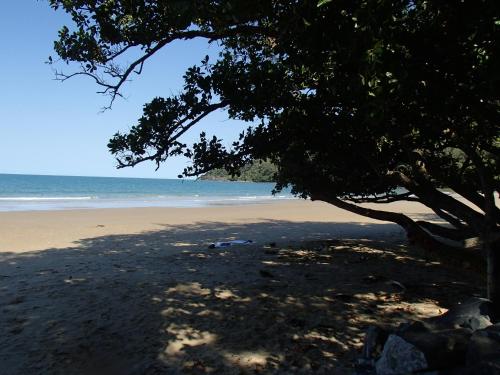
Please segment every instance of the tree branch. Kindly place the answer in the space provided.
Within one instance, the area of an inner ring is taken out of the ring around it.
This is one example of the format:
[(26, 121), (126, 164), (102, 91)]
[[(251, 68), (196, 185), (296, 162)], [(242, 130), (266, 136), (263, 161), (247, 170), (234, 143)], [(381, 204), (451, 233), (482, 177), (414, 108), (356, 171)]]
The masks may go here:
[(98, 85), (104, 87), (104, 91), (97, 91), (101, 94), (108, 94), (112, 97), (109, 105), (104, 109), (109, 109), (112, 105), (117, 97), (122, 97), (120, 90), (123, 85), (129, 78), (132, 73), (139, 75), (141, 74), (144, 63), (151, 57), (166, 45), (176, 40), (188, 40), (196, 38), (206, 38), (211, 42), (215, 40), (227, 38), (241, 34), (254, 34), (258, 33), (270, 36), (274, 35), (272, 31), (262, 27), (250, 25), (239, 25), (223, 31), (213, 31), (191, 30), (171, 33), (169, 36), (159, 41), (153, 46), (148, 46), (145, 53), (134, 61), (122, 72), (112, 66), (106, 64), (110, 63), (116, 58), (121, 55), (130, 48), (138, 46), (136, 43), (125, 46), (120, 50), (112, 54), (105, 60), (105, 64), (97, 66), (104, 70), (104, 73), (119, 80), (114, 84), (106, 82), (103, 78), (89, 71), (82, 64), (81, 71), (66, 75), (61, 72), (56, 72), (56, 79), (63, 81), (78, 75), (88, 76), (94, 79)]
[(208, 115), (214, 111), (222, 108), (228, 105), (228, 101), (220, 101), (222, 102), (207, 106), (205, 110), (191, 121), (186, 124), (184, 124), (192, 115), (187, 115), (177, 123), (177, 127), (181, 130), (174, 134), (170, 134), (169, 138), (163, 141), (162, 140), (162, 145), (166, 145), (166, 147), (158, 145), (156, 153), (143, 157), (136, 157), (124, 163), (119, 156), (117, 159), (118, 164), (117, 168), (120, 169), (127, 167), (133, 167), (136, 165), (145, 161), (156, 161), (157, 166), (156, 170), (159, 168), (160, 164), (168, 155), (168, 145), (172, 144), (176, 141), (191, 128)]

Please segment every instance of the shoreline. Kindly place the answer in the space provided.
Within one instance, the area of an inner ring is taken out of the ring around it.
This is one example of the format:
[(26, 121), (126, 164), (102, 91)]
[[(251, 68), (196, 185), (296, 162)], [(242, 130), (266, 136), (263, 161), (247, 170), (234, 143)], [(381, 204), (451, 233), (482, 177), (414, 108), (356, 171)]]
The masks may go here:
[[(346, 236), (356, 238), (392, 235), (402, 235), (402, 230), (397, 226), (357, 215), (322, 202), (300, 201), (285, 201), (257, 204), (179, 208), (150, 207), (136, 208), (114, 208), (40, 211), (22, 211), (0, 212), (0, 252), (17, 252), (36, 251), (54, 248), (78, 247), (81, 240), (106, 236), (132, 234), (148, 233), (169, 228), (174, 231), (187, 225), (192, 228), (193, 238), (200, 238), (197, 228), (206, 224), (218, 223), (219, 227), (271, 223), (278, 225), (281, 229), (276, 232), (265, 230), (249, 234), (257, 238), (244, 238), (254, 240), (275, 242), (282, 238), (288, 238), (294, 241), (301, 240), (318, 239), (322, 236)], [(412, 202), (400, 202), (387, 205), (386, 209), (404, 212), (415, 218), (428, 218), (433, 213), (423, 206)], [(213, 242), (234, 239), (234, 235), (222, 231)], [(289, 230), (290, 225), (295, 228)]]
[(155, 208), (201, 208), (225, 206), (233, 206), (263, 204), (285, 201), (296, 201), (301, 199), (286, 195), (270, 196), (253, 196), (212, 196), (208, 197), (190, 196), (159, 196), (129, 197), (121, 198), (117, 197), (109, 198), (101, 198), (88, 196), (60, 197), (0, 197), (0, 212), (26, 212), (49, 211), (62, 211), (112, 209)]

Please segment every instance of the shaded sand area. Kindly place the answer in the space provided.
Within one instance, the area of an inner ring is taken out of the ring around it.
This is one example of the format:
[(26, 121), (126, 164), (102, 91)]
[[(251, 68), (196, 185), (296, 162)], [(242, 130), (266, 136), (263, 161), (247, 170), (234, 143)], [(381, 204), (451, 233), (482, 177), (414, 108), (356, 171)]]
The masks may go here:
[[(484, 292), (479, 275), (445, 266), (406, 244), (404, 233), (395, 225), (372, 221), (317, 202), (292, 201), (261, 205), (182, 209), (163, 208), (0, 213), (0, 374), (6, 374), (237, 374), (348, 374), (358, 353), (366, 327), (371, 324), (396, 324), (402, 320), (437, 315), (455, 302)], [(405, 211), (416, 218), (429, 218), (430, 212), (412, 202), (388, 206), (393, 210)], [(210, 242), (251, 238), (256, 244), (208, 250)]]

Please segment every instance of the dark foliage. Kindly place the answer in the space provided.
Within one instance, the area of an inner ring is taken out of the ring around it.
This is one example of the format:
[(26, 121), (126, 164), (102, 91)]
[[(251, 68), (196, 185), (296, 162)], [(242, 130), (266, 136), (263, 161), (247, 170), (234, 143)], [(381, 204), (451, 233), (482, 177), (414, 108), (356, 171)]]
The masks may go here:
[[(500, 102), (500, 3), (495, 0), (430, 1), (417, 0), (379, 1), (359, 0), (243, 1), (49, 0), (53, 8), (62, 8), (71, 15), (75, 24), (72, 29), (63, 28), (55, 45), (56, 52), (66, 62), (79, 62), (82, 68), (74, 74), (90, 75), (114, 101), (126, 79), (140, 71), (148, 58), (172, 41), (204, 38), (221, 46), (222, 50), (216, 62), (206, 58), (186, 72), (184, 90), (178, 95), (167, 98), (157, 98), (145, 105), (143, 115), (129, 133), (115, 135), (108, 146), (122, 168), (148, 160), (160, 163), (170, 156), (185, 155), (194, 161), (183, 173), (187, 176), (199, 175), (215, 168), (225, 168), (231, 175), (255, 159), (266, 159), (277, 165), (277, 190), (289, 185), (297, 195), (322, 200), (363, 215), (400, 224), (407, 230), (409, 237), (429, 247), (446, 247), (428, 232), (455, 239), (480, 236), (489, 255), (489, 295), (500, 302), (500, 252), (498, 248), (500, 215), (494, 196), (499, 189)], [(224, 107), (231, 118), (248, 121), (251, 125), (229, 149), (217, 137), (209, 138), (202, 131), (199, 142), (189, 146), (182, 142), (182, 136), (208, 114)], [(416, 200), (431, 208), (451, 226), (445, 228), (417, 222), (402, 214), (365, 208), (356, 204), (366, 202), (385, 203), (400, 200)], [(133, 49), (142, 53), (132, 64), (121, 67), (117, 63)], [(437, 189), (450, 187), (458, 196), (446, 194)], [(73, 76), (59, 73), (61, 80)]]

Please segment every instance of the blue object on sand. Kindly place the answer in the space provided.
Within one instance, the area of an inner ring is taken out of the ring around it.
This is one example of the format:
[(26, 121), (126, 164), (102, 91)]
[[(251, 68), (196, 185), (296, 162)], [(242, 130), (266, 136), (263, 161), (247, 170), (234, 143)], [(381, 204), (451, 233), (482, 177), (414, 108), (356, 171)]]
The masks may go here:
[(243, 245), (255, 243), (251, 240), (231, 240), (233, 241), (221, 242), (216, 242), (210, 245), (209, 244), (209, 248), (220, 248), (227, 247), (235, 245)]

